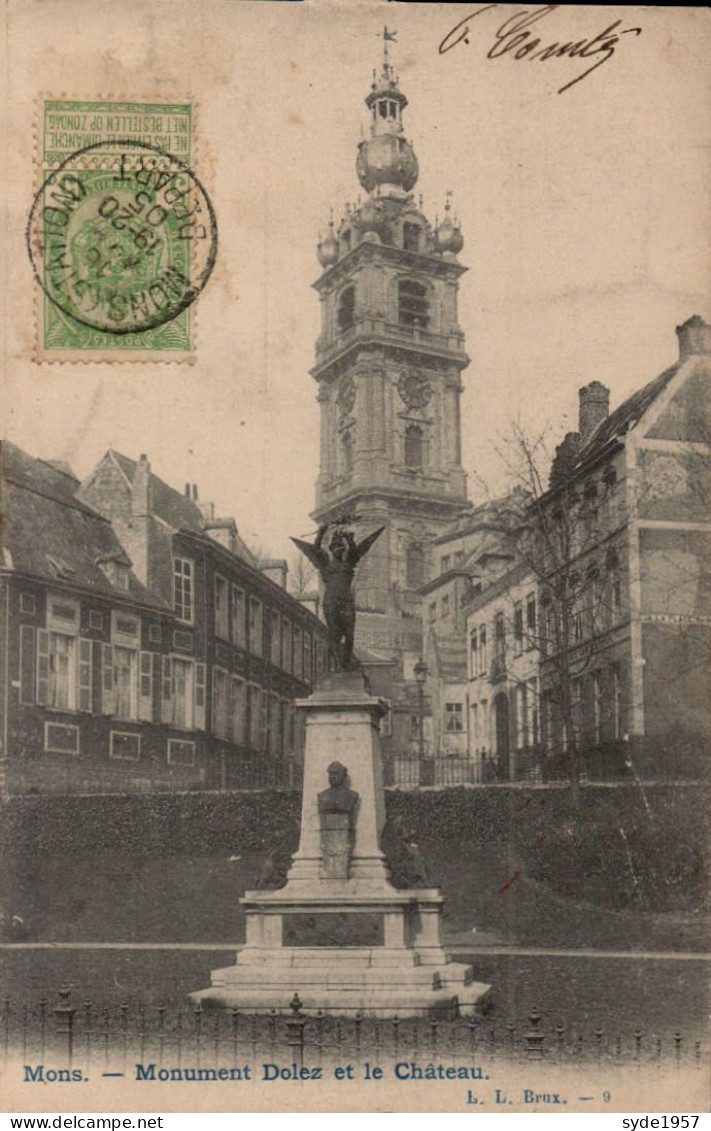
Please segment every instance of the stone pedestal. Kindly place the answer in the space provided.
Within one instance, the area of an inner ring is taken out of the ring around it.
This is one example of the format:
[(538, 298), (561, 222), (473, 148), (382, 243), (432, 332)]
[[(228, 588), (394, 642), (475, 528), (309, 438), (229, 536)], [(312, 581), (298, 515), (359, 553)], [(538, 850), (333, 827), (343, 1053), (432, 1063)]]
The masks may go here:
[[(206, 1004), (236, 1005), (255, 1012), (285, 1009), (296, 991), (307, 1009), (322, 1009), (333, 1015), (352, 1015), (358, 1010), (372, 1016), (423, 1016), (439, 1011), (470, 1013), (486, 1008), (491, 988), (475, 981), (472, 967), (448, 961), (439, 937), (443, 899), (436, 889), (394, 889), (380, 844), (385, 815), (377, 723), (386, 709), (384, 702), (367, 694), (361, 673), (338, 673), (298, 707), (307, 712), (300, 844), (283, 889), (247, 892), (242, 899), (247, 921), (246, 943), (238, 951), (236, 965), (211, 972), (211, 986), (189, 996)], [(336, 821), (322, 822), (317, 799), (328, 782), (328, 767), (336, 760), (348, 769), (348, 788), (358, 794), (345, 876), (333, 876), (334, 862), (324, 861), (323, 845), (328, 855)]]

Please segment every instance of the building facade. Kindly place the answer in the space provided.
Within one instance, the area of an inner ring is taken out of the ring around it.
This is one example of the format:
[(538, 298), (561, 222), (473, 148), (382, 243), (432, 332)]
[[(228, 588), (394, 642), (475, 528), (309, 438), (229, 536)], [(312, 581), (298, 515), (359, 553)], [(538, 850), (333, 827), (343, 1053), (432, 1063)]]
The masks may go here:
[[(309, 693), (326, 657), (325, 629), (320, 621), (259, 568), (239, 537), (234, 521), (215, 519), (212, 508), (174, 490), (153, 474), (145, 457), (137, 462), (110, 451), (82, 485), (68, 473), (5, 444), (3, 450), (4, 556), (2, 578), (5, 611), (3, 651), (5, 789), (14, 792), (54, 790), (80, 792), (147, 789), (240, 788), (297, 782), (301, 755), (301, 730), (294, 700)], [(270, 573), (285, 577), (271, 562)]]

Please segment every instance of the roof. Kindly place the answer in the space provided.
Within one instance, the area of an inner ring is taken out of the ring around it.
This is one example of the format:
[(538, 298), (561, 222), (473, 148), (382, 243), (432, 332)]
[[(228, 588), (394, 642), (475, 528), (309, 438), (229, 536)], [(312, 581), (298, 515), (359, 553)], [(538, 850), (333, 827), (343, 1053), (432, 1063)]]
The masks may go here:
[(626, 434), (641, 418), (674, 377), (679, 370), (681, 363), (677, 362), (643, 387), (634, 393), (600, 423), (586, 444), (579, 453), (576, 462), (576, 469), (588, 463), (599, 455), (609, 442)]
[[(220, 520), (211, 519), (206, 522), (198, 503), (179, 491), (171, 487), (151, 471), (150, 475), (151, 489), (151, 505), (153, 514), (175, 530), (185, 530), (198, 534), (203, 534), (211, 527), (220, 526)], [(137, 466), (137, 461), (111, 448), (110, 453), (132, 486)], [(230, 550), (253, 567), (257, 564), (254, 556), (235, 528), (235, 551)]]
[(129, 572), (129, 591), (113, 586), (100, 567), (100, 562), (117, 561), (127, 566), (131, 565), (109, 521), (74, 496), (77, 480), (49, 463), (32, 457), (8, 441), (3, 441), (0, 448), (0, 472), (2, 476), (2, 509), (4, 566), (13, 571), (53, 582), (63, 582), (113, 598), (130, 599), (163, 610), (168, 607), (150, 592)]

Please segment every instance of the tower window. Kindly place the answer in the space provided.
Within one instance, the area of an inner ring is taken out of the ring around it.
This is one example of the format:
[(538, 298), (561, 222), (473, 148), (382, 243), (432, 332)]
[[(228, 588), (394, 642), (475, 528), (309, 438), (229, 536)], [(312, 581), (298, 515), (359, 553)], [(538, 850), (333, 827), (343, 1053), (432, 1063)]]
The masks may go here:
[(338, 304), (338, 322), (339, 330), (343, 331), (351, 327), (354, 321), (355, 299), (355, 287), (352, 285), (344, 289), (340, 296)]
[(429, 321), (429, 306), (426, 289), (423, 285), (411, 280), (401, 280), (398, 287), (399, 307), (399, 322), (404, 325), (426, 327)]
[(387, 118), (387, 105), (388, 105), (386, 101), (381, 101), (379, 104), (379, 113), (382, 118)]
[(343, 463), (344, 475), (351, 475), (353, 464), (353, 444), (352, 437), (350, 432), (346, 432), (342, 438)]
[(422, 429), (416, 425), (408, 425), (405, 432), (405, 464), (407, 468), (421, 470), (423, 465), (423, 438)]
[(418, 225), (410, 223), (405, 223), (403, 231), (403, 245), (405, 250), (415, 252), (419, 252), (420, 248), (420, 229)]
[(424, 584), (425, 578), (425, 560), (424, 551), (422, 545), (418, 543), (413, 543), (408, 547), (406, 561), (406, 575), (408, 587), (414, 589), (419, 588)]

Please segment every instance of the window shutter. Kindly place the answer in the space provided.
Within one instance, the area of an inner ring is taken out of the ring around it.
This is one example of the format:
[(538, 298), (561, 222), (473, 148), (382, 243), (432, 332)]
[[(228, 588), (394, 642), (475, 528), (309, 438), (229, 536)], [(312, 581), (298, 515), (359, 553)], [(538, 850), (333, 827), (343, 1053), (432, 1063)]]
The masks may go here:
[(102, 664), (102, 713), (109, 716), (115, 712), (114, 672), (113, 646), (108, 644), (101, 644)]
[(81, 638), (78, 643), (78, 706), (80, 711), (91, 712), (92, 708), (92, 674), (93, 642), (88, 639)]
[(139, 691), (138, 716), (141, 721), (153, 722), (153, 670), (154, 654), (149, 651), (141, 651), (139, 657)]
[(30, 625), (21, 625), (20, 630), (20, 664), (19, 668), (20, 682), (20, 688), (19, 703), (26, 705), (33, 705), (35, 701), (35, 670), (36, 666), (35, 645), (35, 627)]
[(45, 630), (37, 630), (37, 663), (36, 694), (37, 704), (47, 705), (49, 700), (49, 632)]
[(162, 722), (169, 724), (172, 722), (172, 671), (171, 658), (168, 656), (163, 656), (162, 675)]
[(206, 667), (204, 663), (196, 663), (195, 668), (195, 699), (194, 724), (196, 729), (204, 730), (206, 725)]

